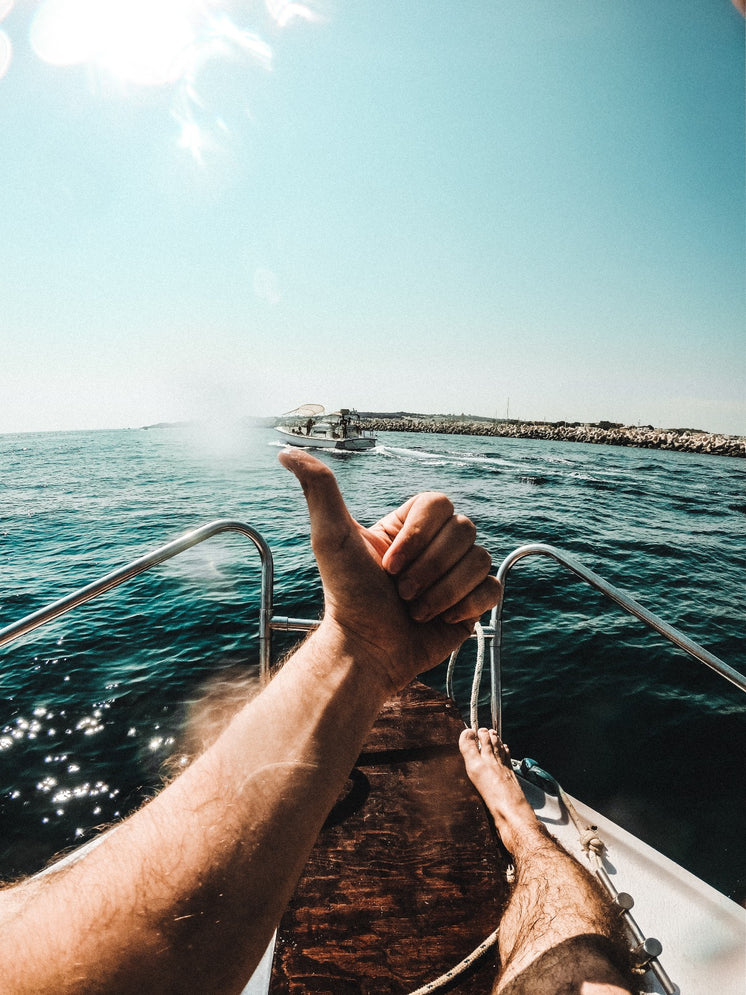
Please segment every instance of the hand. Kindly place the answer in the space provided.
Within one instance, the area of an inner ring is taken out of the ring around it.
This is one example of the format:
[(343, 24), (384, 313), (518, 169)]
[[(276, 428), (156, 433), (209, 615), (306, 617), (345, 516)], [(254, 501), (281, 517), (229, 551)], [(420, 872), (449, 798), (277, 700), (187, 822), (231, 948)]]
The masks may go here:
[(369, 529), (360, 526), (348, 512), (331, 469), (303, 450), (294, 449), (281, 452), (279, 461), (296, 475), (307, 499), (311, 525), (311, 540), (324, 588), (325, 612), (321, 628), (341, 639), (357, 657), (364, 657), (395, 690), (405, 686), (414, 676), (437, 665), (469, 636), (477, 619), (498, 602), (500, 586), (490, 573), (491, 559), (485, 548), (474, 544), (476, 529), (469, 519), (455, 514), (447, 496), (430, 492), (417, 495)]

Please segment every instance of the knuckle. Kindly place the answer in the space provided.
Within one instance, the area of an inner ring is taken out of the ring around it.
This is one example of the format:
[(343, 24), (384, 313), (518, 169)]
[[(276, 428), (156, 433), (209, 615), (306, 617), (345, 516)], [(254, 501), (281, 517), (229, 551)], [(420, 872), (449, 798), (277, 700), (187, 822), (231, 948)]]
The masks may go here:
[(473, 543), (476, 537), (477, 531), (476, 527), (470, 518), (462, 514), (455, 514), (454, 520), (461, 533)]
[(474, 546), (474, 553), (476, 564), (480, 570), (484, 571), (485, 574), (489, 572), (492, 566), (492, 558), (487, 549), (481, 546)]
[(424, 533), (424, 527), (422, 522), (414, 520), (415, 521), (408, 521), (406, 525), (406, 531), (400, 535), (402, 535), (402, 541), (406, 541), (408, 544), (419, 543)]
[(448, 496), (441, 492), (428, 492), (427, 496), (432, 505), (433, 509), (445, 515), (452, 515), (454, 510), (452, 502)]
[(474, 592), (475, 598), (479, 605), (482, 612), (489, 610), (499, 602), (501, 594), (502, 587), (495, 577), (488, 575), (485, 579)]
[(489, 595), (492, 600), (496, 603), (503, 595), (503, 585), (495, 576), (489, 575), (486, 581), (488, 585)]

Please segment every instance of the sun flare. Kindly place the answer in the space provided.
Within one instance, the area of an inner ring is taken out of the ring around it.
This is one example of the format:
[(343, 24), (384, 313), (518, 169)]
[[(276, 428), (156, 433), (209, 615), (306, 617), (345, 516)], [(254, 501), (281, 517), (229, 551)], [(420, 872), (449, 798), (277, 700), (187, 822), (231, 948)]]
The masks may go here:
[[(122, 87), (170, 87), (175, 91), (173, 116), (180, 126), (179, 145), (200, 162), (209, 140), (205, 133), (205, 106), (199, 91), (199, 75), (210, 61), (228, 58), (240, 65), (247, 62), (267, 70), (272, 69), (273, 49), (258, 32), (241, 24), (238, 15), (245, 6), (256, 21), (256, 5), (230, 3), (225, 0), (41, 0), (30, 27), (30, 43), (38, 58), (57, 67), (86, 66), (96, 77), (115, 81)], [(319, 19), (312, 7), (288, 0), (265, 0), (266, 17), (274, 28), (283, 28), (296, 20), (315, 21)], [(0, 38), (0, 77), (10, 60), (10, 42), (4, 47)], [(12, 0), (0, 0), (0, 11), (9, 6)], [(221, 118), (219, 109), (214, 114), (217, 131)]]
[(193, 0), (46, 0), (38, 11), (31, 28), (31, 43), (36, 54), (47, 63), (61, 66), (88, 63), (126, 82), (144, 85), (161, 85), (176, 81), (184, 71), (184, 63), (190, 48), (196, 41), (196, 26), (200, 10), (204, 5)]

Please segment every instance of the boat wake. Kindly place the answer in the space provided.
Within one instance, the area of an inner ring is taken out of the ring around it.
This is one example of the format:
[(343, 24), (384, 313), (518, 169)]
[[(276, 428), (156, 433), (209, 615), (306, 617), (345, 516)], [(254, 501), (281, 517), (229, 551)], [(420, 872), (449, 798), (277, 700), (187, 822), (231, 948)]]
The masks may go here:
[(385, 445), (378, 443), (373, 451), (385, 457), (412, 462), (421, 462), (436, 466), (478, 466), (491, 469), (499, 467), (507, 468), (512, 465), (502, 458), (485, 453), (454, 453), (433, 451), (418, 447), (414, 448), (409, 448)]

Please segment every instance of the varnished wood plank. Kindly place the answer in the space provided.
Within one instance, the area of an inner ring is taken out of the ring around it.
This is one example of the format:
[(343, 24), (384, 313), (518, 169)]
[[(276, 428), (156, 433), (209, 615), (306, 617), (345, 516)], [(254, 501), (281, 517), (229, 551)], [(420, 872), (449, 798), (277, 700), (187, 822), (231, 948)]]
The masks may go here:
[[(443, 696), (416, 682), (387, 704), (369, 738), (344, 793), (327, 822), (279, 928), (273, 971), (272, 995), (311, 993), (387, 993), (403, 995), (453, 967), (495, 928), (507, 896), (503, 859), (480, 800), (466, 777), (456, 743), (463, 724), (454, 705)], [(496, 969), (495, 953), (486, 955), (475, 970), (449, 991), (475, 995), (490, 992)]]

